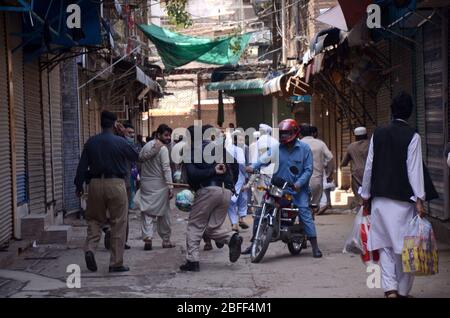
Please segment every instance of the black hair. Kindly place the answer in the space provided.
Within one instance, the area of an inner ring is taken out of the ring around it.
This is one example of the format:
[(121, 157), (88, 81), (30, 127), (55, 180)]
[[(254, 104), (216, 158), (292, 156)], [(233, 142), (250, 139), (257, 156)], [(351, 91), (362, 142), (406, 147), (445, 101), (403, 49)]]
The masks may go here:
[(104, 110), (101, 114), (101, 127), (104, 129), (108, 129), (113, 128), (114, 125), (117, 120), (117, 116), (113, 113), (109, 111)]
[(300, 128), (300, 134), (305, 137), (313, 135), (312, 134), (312, 129), (311, 129), (312, 127), (308, 125), (302, 125)]
[(404, 91), (402, 91), (395, 97), (394, 98), (391, 105), (391, 109), (392, 115), (394, 119), (402, 119), (406, 120), (411, 116), (413, 109), (413, 102), (412, 98), (409, 94)]
[(147, 136), (146, 138), (146, 142), (148, 142), (152, 140), (153, 138), (151, 136)]
[(310, 131), (312, 135), (316, 133), (318, 133), (318, 128), (315, 126), (310, 126)]
[(160, 124), (157, 129), (156, 132), (156, 134), (162, 135), (163, 134), (166, 132), (172, 133), (172, 129), (167, 125), (165, 124)]
[(124, 128), (129, 129), (127, 128), (132, 128), (134, 131), (134, 126), (129, 122), (127, 121), (123, 123)]

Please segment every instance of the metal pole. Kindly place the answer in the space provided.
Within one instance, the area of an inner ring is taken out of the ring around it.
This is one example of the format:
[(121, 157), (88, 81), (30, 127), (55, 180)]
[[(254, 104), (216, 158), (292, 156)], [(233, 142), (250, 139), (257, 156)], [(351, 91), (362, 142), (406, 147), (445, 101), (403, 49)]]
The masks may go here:
[(272, 127), (278, 127), (278, 101), (277, 97), (273, 96), (272, 99)]
[(197, 93), (198, 97), (197, 114), (197, 119), (200, 120), (201, 120), (201, 89), (200, 91), (201, 83), (201, 72), (197, 73)]

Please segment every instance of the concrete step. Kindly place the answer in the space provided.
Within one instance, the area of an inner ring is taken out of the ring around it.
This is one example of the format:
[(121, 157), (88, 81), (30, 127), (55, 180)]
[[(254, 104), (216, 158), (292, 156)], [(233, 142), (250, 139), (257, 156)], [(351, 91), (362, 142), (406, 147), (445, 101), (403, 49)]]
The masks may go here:
[(28, 215), (22, 218), (21, 219), (21, 232), (23, 240), (29, 240), (33, 241), (35, 240), (40, 244), (66, 244), (69, 239), (70, 231), (71, 227), (67, 225), (55, 225), (51, 223), (51, 218), (49, 217), (49, 213), (45, 214), (33, 215)]
[(71, 233), (71, 226), (69, 225), (52, 225), (45, 228), (40, 237), (37, 241), (38, 244), (66, 244), (69, 240)]
[(25, 240), (34, 240), (41, 236), (44, 231), (48, 221), (48, 216), (45, 214), (39, 214), (35, 215), (31, 214), (21, 218), (21, 238)]

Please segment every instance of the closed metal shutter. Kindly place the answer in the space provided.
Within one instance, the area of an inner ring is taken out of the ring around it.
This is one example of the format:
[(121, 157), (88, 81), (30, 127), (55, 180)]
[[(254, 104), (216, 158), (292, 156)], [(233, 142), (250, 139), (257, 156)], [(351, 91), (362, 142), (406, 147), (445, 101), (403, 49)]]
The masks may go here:
[[(391, 40), (392, 55), (391, 53), (392, 65), (393, 67), (397, 67), (391, 76), (392, 82), (392, 98), (402, 91), (404, 91), (412, 96), (413, 96), (413, 65), (412, 61), (413, 57), (413, 47), (401, 41), (397, 40)], [(409, 124), (414, 128), (416, 124), (415, 114), (413, 113), (409, 120)]]
[(63, 209), (63, 159), (62, 136), (62, 123), (61, 100), (61, 92), (60, 69), (58, 64), (49, 74), (50, 86), (51, 125), (52, 157), (53, 170), (52, 168), (54, 188), (55, 211), (58, 212)]
[(44, 168), (43, 145), (43, 138), (42, 115), (40, 91), (40, 78), (39, 65), (38, 60), (24, 64), (24, 89), (26, 93), (25, 103), (27, 134), (27, 156), (28, 178), (29, 205), (30, 213), (36, 214), (45, 213), (45, 177)]
[(366, 93), (364, 95), (364, 100), (363, 102), (365, 106), (367, 114), (364, 115), (365, 120), (365, 125), (368, 131), (369, 136), (372, 134), (375, 129), (377, 125), (377, 108), (376, 97), (370, 95)]
[[(20, 205), (26, 203), (27, 199), (27, 187), (26, 164), (26, 142), (25, 138), (26, 134), (25, 111), (24, 101), (23, 72), (23, 53), (21, 48), (12, 53), (14, 93), (14, 106), (15, 128), (16, 171), (17, 193), (17, 204)], [(19, 37), (11, 35), (11, 33), (21, 33), (21, 20), (18, 14), (11, 13), (7, 18), (8, 31), (9, 37), (9, 45), (13, 48), (20, 46), (21, 40)]]
[(80, 154), (79, 138), (82, 138), (79, 134), (79, 117), (78, 92), (77, 88), (78, 84), (78, 67), (75, 59), (63, 61), (60, 74), (62, 89), (62, 100), (65, 102), (62, 104), (63, 118), (63, 144), (64, 154), (63, 158), (64, 164), (64, 209), (68, 212), (78, 211), (80, 208), (80, 200), (76, 197), (74, 181)]
[[(86, 142), (89, 138), (89, 102), (87, 94), (87, 89), (85, 88), (81, 90), (80, 98), (81, 118), (82, 143), (82, 147)], [(84, 78), (81, 82), (85, 82)]]
[(54, 199), (53, 179), (52, 168), (52, 145), (51, 116), (50, 102), (49, 89), (49, 75), (47, 69), (41, 70), (41, 96), (43, 120), (44, 146), (45, 170), (45, 185), (46, 201), (47, 207), (53, 203)]
[(426, 151), (426, 144), (425, 111), (425, 103), (424, 80), (424, 72), (423, 39), (423, 29), (419, 28), (416, 33), (415, 41), (418, 43), (414, 52), (414, 60), (415, 89), (416, 112), (416, 125), (418, 132), (422, 138), (421, 137), (422, 145), (422, 152), (424, 159), (427, 156)]
[(449, 211), (445, 209), (446, 195), (446, 189), (448, 186), (448, 181), (445, 169), (449, 169), (445, 164), (443, 155), (445, 144), (446, 125), (445, 120), (447, 117), (443, 95), (444, 90), (443, 85), (443, 70), (445, 57), (443, 53), (442, 38), (441, 18), (436, 14), (433, 18), (433, 23), (427, 23), (424, 25), (423, 36), (424, 76), (425, 80), (424, 84), (425, 96), (425, 126), (426, 132), (427, 164), (433, 182), (439, 195), (438, 199), (432, 200), (429, 204), (429, 213), (433, 216), (442, 219), (449, 219)]
[(11, 185), (12, 181), (11, 170), (11, 161), (9, 114), (8, 96), (7, 65), (6, 42), (6, 36), (4, 27), (5, 23), (4, 19), (5, 14), (0, 13), (0, 79), (0, 110), (0, 179), (0, 247), (6, 245), (12, 236), (13, 227), (12, 204), (12, 193)]
[[(377, 97), (377, 122), (378, 126), (390, 122), (390, 115), (391, 91), (391, 83), (390, 78), (386, 78), (385, 82), (383, 84), (378, 92)], [(383, 56), (386, 62), (390, 63), (390, 50), (388, 41), (383, 40), (377, 43), (377, 48)]]

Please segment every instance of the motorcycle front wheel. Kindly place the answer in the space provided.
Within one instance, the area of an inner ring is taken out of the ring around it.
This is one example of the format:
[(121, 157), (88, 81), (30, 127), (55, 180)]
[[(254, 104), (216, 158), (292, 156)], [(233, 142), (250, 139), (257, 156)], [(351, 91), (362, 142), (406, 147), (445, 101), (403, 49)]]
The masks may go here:
[(259, 230), (252, 246), (251, 255), (251, 263), (258, 263), (261, 261), (265, 254), (271, 241), (273, 232), (273, 227), (269, 223), (267, 218), (262, 217), (260, 221)]

